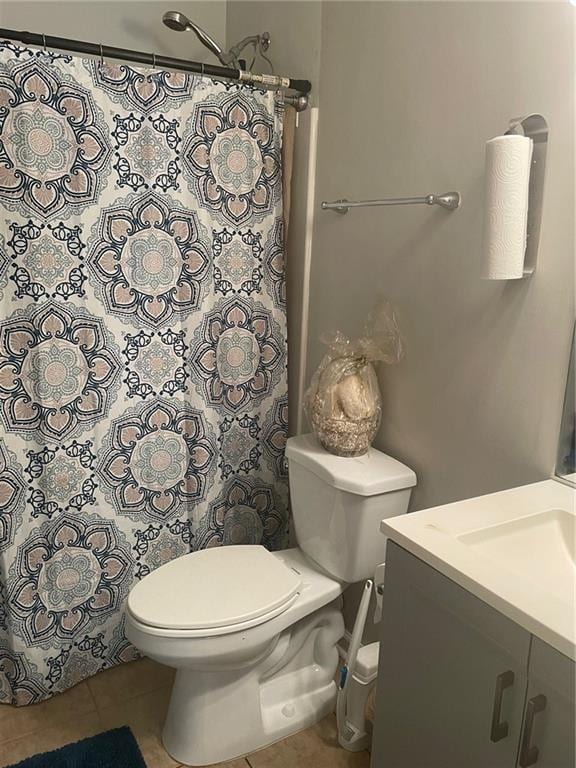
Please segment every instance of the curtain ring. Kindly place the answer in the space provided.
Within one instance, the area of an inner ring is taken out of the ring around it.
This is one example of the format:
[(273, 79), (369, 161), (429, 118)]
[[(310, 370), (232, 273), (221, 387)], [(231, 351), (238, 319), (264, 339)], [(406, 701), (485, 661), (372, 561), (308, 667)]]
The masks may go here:
[(201, 75), (204, 76), (205, 74), (205, 70), (204, 63), (201, 63)]
[(152, 54), (152, 68), (155, 69), (156, 69), (156, 55), (154, 51)]
[(104, 66), (105, 62), (104, 61), (103, 50), (103, 46), (100, 42), (99, 46), (100, 52), (100, 57), (99, 68), (101, 72)]
[(45, 34), (42, 34), (43, 46), (43, 50), (46, 55), (48, 53), (47, 49), (46, 38)]

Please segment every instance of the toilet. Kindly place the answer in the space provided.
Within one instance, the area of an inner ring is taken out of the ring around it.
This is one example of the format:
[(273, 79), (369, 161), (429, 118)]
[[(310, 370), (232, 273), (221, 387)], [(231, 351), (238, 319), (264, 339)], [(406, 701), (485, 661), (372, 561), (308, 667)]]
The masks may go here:
[(417, 483), (413, 470), (375, 449), (358, 458), (340, 458), (325, 451), (311, 434), (288, 439), (286, 449), (289, 471), (292, 512), (298, 548), (272, 553), (260, 546), (240, 545), (212, 548), (185, 555), (158, 568), (133, 587), (126, 605), (126, 637), (145, 655), (177, 670), (163, 733), (164, 747), (177, 762), (195, 767), (230, 760), (256, 750), (308, 726), (334, 710), (337, 691), (335, 677), (339, 661), (337, 645), (344, 633), (341, 595), (347, 584), (372, 577), (376, 566), (383, 560), (385, 539), (378, 531), (381, 519), (406, 513), (412, 487)]

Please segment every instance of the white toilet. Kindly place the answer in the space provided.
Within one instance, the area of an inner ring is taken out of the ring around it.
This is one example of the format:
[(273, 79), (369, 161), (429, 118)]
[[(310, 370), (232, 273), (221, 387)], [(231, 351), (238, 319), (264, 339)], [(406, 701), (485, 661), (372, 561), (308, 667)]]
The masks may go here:
[(143, 654), (177, 670), (163, 736), (164, 747), (176, 761), (195, 767), (228, 760), (256, 750), (309, 725), (334, 710), (337, 689), (334, 681), (338, 663), (337, 643), (344, 633), (340, 595), (347, 584), (371, 577), (377, 564), (383, 560), (385, 539), (379, 534), (379, 520), (406, 512), (416, 476), (407, 466), (373, 449), (359, 458), (341, 458), (324, 451), (310, 434), (288, 439), (286, 450), (289, 467), (292, 512), (299, 548), (272, 553), (259, 546), (245, 545), (213, 548), (188, 554), (158, 568), (133, 587), (128, 599), (125, 630), (129, 639)]

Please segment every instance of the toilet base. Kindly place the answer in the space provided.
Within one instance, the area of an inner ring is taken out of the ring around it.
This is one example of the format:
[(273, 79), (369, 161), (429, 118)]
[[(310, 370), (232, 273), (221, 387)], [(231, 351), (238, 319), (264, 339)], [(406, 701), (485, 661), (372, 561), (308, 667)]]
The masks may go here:
[(202, 766), (234, 759), (257, 750), (311, 725), (334, 710), (337, 692), (334, 678), (338, 664), (337, 643), (345, 630), (338, 600), (305, 618), (283, 632), (263, 659), (252, 667), (209, 671), (183, 668), (177, 671), (168, 713), (163, 732), (163, 743), (169, 754), (178, 762), (192, 766)]

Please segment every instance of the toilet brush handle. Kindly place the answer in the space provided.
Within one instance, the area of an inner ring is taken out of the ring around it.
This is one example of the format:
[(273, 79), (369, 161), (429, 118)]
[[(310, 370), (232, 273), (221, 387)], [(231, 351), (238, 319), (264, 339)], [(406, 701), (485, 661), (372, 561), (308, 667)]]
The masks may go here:
[(336, 712), (340, 743), (349, 741), (352, 735), (346, 735), (350, 729), (347, 725), (346, 716), (346, 706), (347, 690), (355, 668), (358, 653), (361, 643), (369, 606), (373, 585), (372, 580), (366, 580), (350, 643), (346, 663), (342, 670), (340, 690), (338, 695)]

